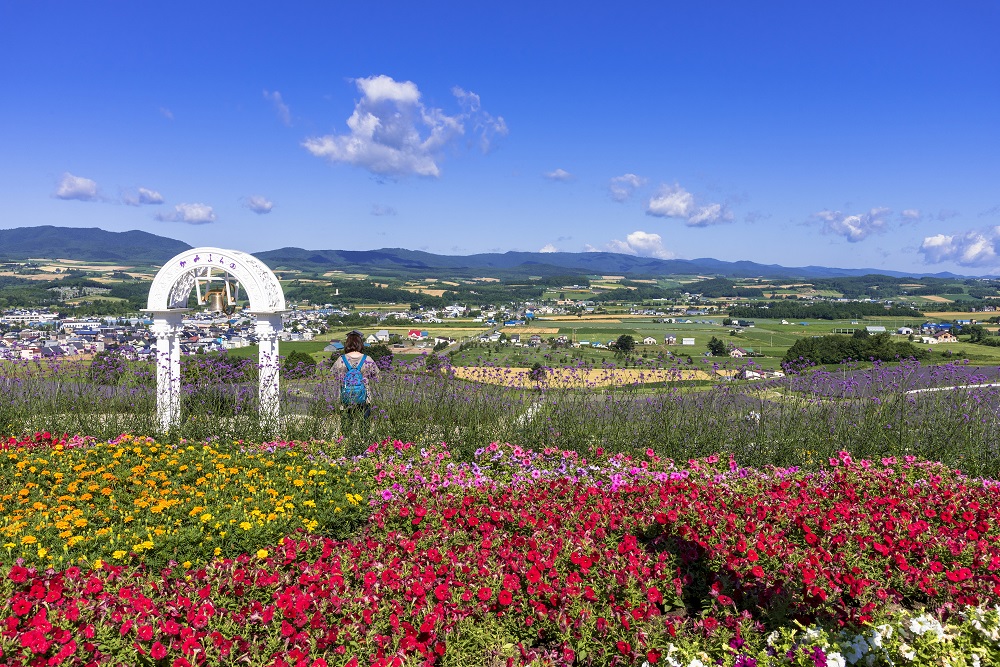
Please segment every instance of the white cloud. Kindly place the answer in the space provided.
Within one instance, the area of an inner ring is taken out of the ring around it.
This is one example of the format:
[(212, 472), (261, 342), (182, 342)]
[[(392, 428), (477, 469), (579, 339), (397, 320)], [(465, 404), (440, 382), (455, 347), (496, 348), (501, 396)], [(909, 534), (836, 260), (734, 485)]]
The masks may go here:
[(1000, 227), (993, 227), (985, 230), (972, 230), (954, 235), (938, 234), (924, 238), (919, 250), (928, 264), (950, 261), (962, 266), (970, 267), (997, 266), (997, 246), (1000, 239)]
[(133, 206), (150, 205), (158, 205), (164, 202), (163, 196), (157, 191), (141, 187), (133, 191), (131, 190), (122, 193), (122, 202), (127, 205)]
[(57, 188), (53, 196), (60, 199), (67, 200), (92, 201), (101, 201), (103, 198), (99, 191), (97, 183), (90, 179), (76, 176), (66, 172), (59, 181)]
[(457, 99), (468, 117), (472, 126), (472, 136), (479, 136), (479, 146), (484, 153), (489, 151), (495, 139), (507, 135), (509, 130), (502, 116), (495, 117), (482, 109), (479, 95), (456, 86), (451, 89), (453, 94)]
[(306, 139), (301, 145), (315, 156), (360, 167), (376, 174), (397, 176), (412, 175), (440, 177), (439, 159), (444, 148), (466, 134), (467, 126), (471, 134), (479, 136), (481, 146), (488, 150), (492, 137), (508, 133), (502, 118), (494, 118), (481, 109), (478, 95), (456, 88), (452, 90), (463, 110), (459, 114), (449, 115), (440, 109), (427, 107), (422, 103), (419, 88), (411, 81), (398, 82), (384, 75), (353, 80), (362, 95), (347, 123), (350, 132), (343, 134), (330, 134)]
[(263, 92), (263, 97), (272, 103), (279, 118), (283, 124), (290, 127), (292, 125), (290, 108), (284, 102), (279, 91), (269, 92), (266, 88)]
[(625, 202), (636, 192), (634, 191), (646, 183), (646, 179), (631, 173), (611, 178), (609, 182), (609, 190), (611, 198), (615, 201), (620, 202)]
[(734, 215), (725, 204), (715, 203), (699, 205), (693, 195), (676, 182), (671, 186), (665, 185), (661, 186), (656, 194), (647, 201), (646, 212), (650, 216), (683, 219), (688, 227), (703, 227), (716, 224), (730, 223), (734, 221)]
[[(604, 251), (646, 257), (653, 257), (661, 259), (670, 259), (676, 257), (673, 252), (664, 247), (662, 237), (658, 234), (638, 230), (627, 235), (625, 240), (614, 239), (605, 245)], [(587, 245), (584, 250), (591, 253), (602, 249)]]
[(558, 168), (550, 172), (544, 174), (545, 178), (555, 181), (566, 182), (573, 180), (575, 177), (570, 173), (560, 168)]
[(905, 223), (919, 222), (923, 217), (921, 211), (918, 209), (904, 209), (899, 213), (901, 220)]
[(686, 218), (695, 210), (694, 196), (676, 183), (672, 186), (661, 186), (657, 194), (648, 201), (646, 209), (647, 214), (659, 217)]
[(559, 248), (550, 243), (542, 247), (539, 251), (541, 253), (552, 253), (559, 252)]
[(212, 207), (201, 203), (182, 203), (175, 206), (173, 213), (157, 214), (154, 218), (160, 221), (173, 222), (182, 222), (187, 224), (198, 225), (211, 223), (216, 221), (217, 217)]
[(823, 231), (841, 236), (851, 243), (862, 241), (872, 234), (886, 230), (888, 216), (893, 212), (889, 209), (883, 207), (871, 208), (867, 213), (846, 215), (838, 211), (824, 210), (814, 214), (814, 218), (822, 223)]
[(733, 221), (734, 217), (731, 211), (723, 204), (714, 203), (699, 207), (697, 211), (687, 219), (687, 225), (702, 227), (717, 224), (728, 223)]
[(373, 204), (371, 214), (375, 216), (393, 216), (397, 215), (397, 211), (391, 206), (386, 206), (378, 204)]
[(252, 195), (247, 197), (243, 201), (243, 205), (256, 214), (267, 214), (271, 212), (274, 206), (273, 202), (261, 195)]

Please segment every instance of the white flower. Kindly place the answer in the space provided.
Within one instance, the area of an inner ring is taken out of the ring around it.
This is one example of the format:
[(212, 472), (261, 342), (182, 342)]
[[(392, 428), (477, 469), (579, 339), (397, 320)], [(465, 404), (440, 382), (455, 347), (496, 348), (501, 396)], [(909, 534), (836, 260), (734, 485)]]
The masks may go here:
[(911, 661), (915, 660), (916, 654), (908, 644), (904, 643), (900, 645), (900, 653), (906, 660)]
[(845, 645), (841, 645), (841, 648), (844, 652), (846, 660), (851, 664), (856, 664), (868, 652), (868, 645), (863, 637), (857, 636), (853, 641)]
[(805, 630), (804, 636), (806, 640), (810, 641), (814, 641), (818, 639), (823, 636), (823, 631), (817, 628), (810, 627)]
[(909, 628), (912, 632), (918, 635), (922, 635), (931, 632), (939, 639), (943, 638), (945, 633), (943, 628), (939, 621), (928, 615), (925, 614), (914, 618), (910, 620)]
[(844, 658), (839, 652), (831, 652), (826, 655), (827, 663), (827, 667), (846, 667), (846, 662)]
[(691, 661), (688, 665), (688, 667), (705, 667), (705, 665), (701, 660), (696, 658)]

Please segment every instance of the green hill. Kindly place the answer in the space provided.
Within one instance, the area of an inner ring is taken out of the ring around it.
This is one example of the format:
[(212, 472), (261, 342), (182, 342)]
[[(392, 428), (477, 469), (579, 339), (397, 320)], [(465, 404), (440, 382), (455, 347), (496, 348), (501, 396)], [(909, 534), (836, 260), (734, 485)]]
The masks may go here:
[(121, 262), (157, 265), (165, 262), (175, 255), (192, 247), (184, 242), (137, 230), (122, 232), (111, 232), (96, 228), (76, 228), (49, 226), (0, 229), (0, 261), (24, 260), (30, 258), (62, 258), (86, 261)]

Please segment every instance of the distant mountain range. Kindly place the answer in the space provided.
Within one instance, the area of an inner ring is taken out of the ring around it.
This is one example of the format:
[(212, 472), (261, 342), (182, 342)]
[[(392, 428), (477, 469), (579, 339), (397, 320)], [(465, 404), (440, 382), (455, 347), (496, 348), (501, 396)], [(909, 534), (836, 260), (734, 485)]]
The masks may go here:
[(23, 260), (31, 258), (68, 259), (87, 261), (108, 261), (135, 264), (162, 264), (177, 254), (192, 247), (183, 242), (142, 231), (110, 232), (97, 228), (75, 228), (48, 226), (0, 229), (0, 261)]
[[(894, 271), (881, 268), (847, 269), (817, 266), (788, 267), (743, 261), (730, 262), (709, 258), (686, 260), (643, 257), (605, 252), (569, 253), (508, 252), (453, 256), (396, 248), (361, 251), (339, 250), (311, 250), (288, 247), (254, 254), (275, 270), (294, 270), (314, 272), (337, 270), (385, 275), (424, 276), (433, 272), (445, 272), (449, 275), (471, 277), (502, 274), (507, 276), (552, 275), (571, 273), (657, 277), (671, 275), (708, 275), (732, 277), (797, 278), (826, 278), (878, 274), (896, 277), (961, 277), (951, 273), (919, 273)], [(191, 246), (183, 242), (141, 231), (110, 232), (95, 228), (75, 228), (40, 226), (0, 230), (0, 261), (21, 260), (32, 258), (55, 258), (159, 265)]]

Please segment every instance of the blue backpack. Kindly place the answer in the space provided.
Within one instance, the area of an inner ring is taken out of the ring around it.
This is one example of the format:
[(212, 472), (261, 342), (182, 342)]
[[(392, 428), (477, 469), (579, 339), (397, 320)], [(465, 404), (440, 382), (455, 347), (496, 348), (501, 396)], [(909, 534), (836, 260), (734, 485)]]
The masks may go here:
[(341, 392), (341, 401), (344, 406), (361, 405), (367, 402), (367, 388), (361, 370), (367, 358), (365, 354), (361, 358), (353, 368), (346, 356), (342, 357), (347, 370), (342, 383)]

